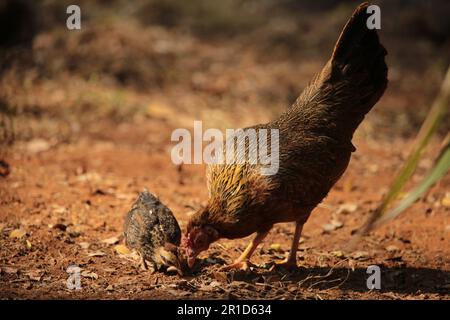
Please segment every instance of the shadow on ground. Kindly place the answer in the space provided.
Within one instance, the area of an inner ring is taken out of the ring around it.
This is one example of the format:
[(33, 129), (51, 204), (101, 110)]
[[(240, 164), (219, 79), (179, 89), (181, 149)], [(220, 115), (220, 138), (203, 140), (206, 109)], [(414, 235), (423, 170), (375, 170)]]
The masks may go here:
[[(356, 268), (353, 270), (349, 268), (311, 267), (313, 268), (301, 268), (287, 273), (280, 271), (269, 271), (259, 272), (255, 271), (250, 273), (238, 272), (233, 274), (233, 281), (243, 281), (251, 283), (270, 284), (276, 282), (283, 282), (291, 284), (296, 283), (302, 288), (325, 290), (337, 288), (345, 291), (366, 292), (369, 290), (367, 286), (367, 280), (370, 275), (365, 268)], [(434, 293), (447, 294), (450, 282), (450, 272), (442, 270), (423, 268), (404, 267), (400, 268), (383, 266), (381, 264), (381, 287), (380, 292), (389, 292), (405, 294), (430, 293)]]

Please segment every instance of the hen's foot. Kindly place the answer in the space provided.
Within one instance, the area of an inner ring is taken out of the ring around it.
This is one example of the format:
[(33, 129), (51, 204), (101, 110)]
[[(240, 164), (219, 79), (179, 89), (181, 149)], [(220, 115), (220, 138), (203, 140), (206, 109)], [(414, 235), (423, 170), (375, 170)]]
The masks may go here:
[(220, 271), (229, 271), (233, 270), (238, 271), (238, 270), (243, 271), (249, 271), (251, 266), (254, 266), (248, 261), (237, 261), (233, 263), (224, 267), (220, 268)]
[(275, 263), (270, 269), (270, 271), (277, 270), (290, 270), (288, 271), (296, 270), (298, 267), (296, 261), (297, 260), (290, 259), (292, 260), (286, 259), (285, 260), (276, 262)]

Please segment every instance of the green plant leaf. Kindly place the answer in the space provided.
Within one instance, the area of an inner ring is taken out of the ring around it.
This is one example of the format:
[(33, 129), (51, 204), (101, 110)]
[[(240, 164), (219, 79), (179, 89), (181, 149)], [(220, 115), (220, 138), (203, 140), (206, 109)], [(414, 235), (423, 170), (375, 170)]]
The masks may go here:
[[(440, 124), (448, 112), (450, 101), (450, 67), (449, 67), (441, 87), (439, 94), (435, 100), (417, 136), (412, 150), (404, 165), (391, 186), (387, 194), (381, 203), (369, 218), (361, 229), (359, 235), (367, 234), (375, 225), (378, 226), (381, 220), (386, 221), (385, 215), (387, 210), (398, 197), (402, 189), (406, 183), (413, 174), (426, 147), (437, 130)], [(445, 162), (439, 168), (441, 172), (445, 166)], [(397, 215), (409, 206), (407, 206), (402, 210), (398, 211)], [(443, 156), (448, 153), (444, 152), (440, 154)], [(436, 166), (432, 171), (431, 175), (436, 170)], [(432, 179), (428, 183), (434, 179)]]
[(429, 172), (419, 185), (409, 192), (407, 196), (400, 201), (398, 205), (394, 209), (387, 212), (375, 223), (373, 227), (376, 227), (388, 221), (393, 219), (409, 207), (429, 189), (447, 173), (450, 169), (450, 141), (443, 149), (440, 156), (437, 160), (435, 165)]

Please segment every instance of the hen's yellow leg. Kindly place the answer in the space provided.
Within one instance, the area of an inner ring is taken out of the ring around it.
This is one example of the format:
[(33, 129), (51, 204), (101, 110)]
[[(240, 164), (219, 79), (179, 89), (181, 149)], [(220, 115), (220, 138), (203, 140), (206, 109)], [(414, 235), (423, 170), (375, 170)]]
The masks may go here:
[(266, 237), (270, 230), (263, 232), (257, 232), (256, 236), (255, 237), (250, 243), (238, 259), (236, 260), (230, 265), (221, 268), (222, 271), (225, 271), (234, 269), (247, 270), (249, 266), (249, 260), (252, 255), (257, 247), (263, 240)]
[(288, 268), (292, 268), (297, 267), (296, 260), (296, 255), (301, 234), (303, 226), (303, 223), (297, 222), (296, 223), (296, 224), (294, 236), (289, 254), (289, 256), (283, 261), (279, 263), (277, 263), (278, 266)]

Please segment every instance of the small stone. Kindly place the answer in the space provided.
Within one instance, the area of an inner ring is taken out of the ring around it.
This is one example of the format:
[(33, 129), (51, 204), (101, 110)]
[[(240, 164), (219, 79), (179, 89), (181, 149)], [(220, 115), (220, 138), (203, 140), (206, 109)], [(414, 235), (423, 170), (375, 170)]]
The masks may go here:
[(358, 205), (354, 203), (345, 203), (340, 205), (337, 211), (338, 214), (345, 214), (352, 213), (356, 211), (358, 207)]

